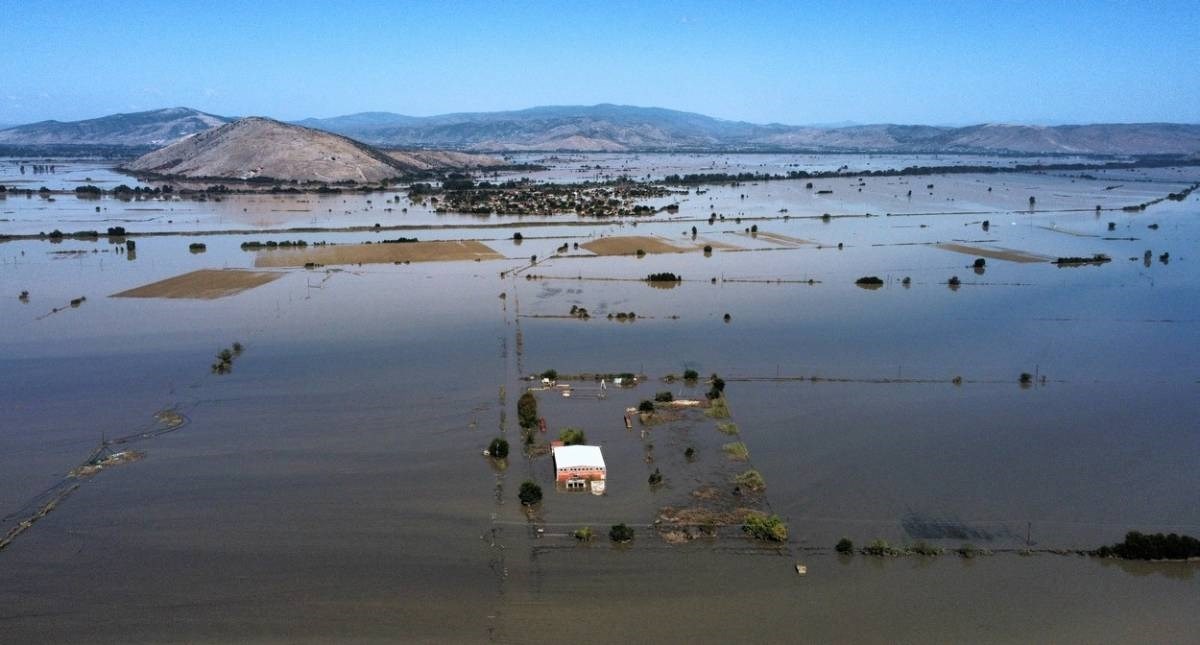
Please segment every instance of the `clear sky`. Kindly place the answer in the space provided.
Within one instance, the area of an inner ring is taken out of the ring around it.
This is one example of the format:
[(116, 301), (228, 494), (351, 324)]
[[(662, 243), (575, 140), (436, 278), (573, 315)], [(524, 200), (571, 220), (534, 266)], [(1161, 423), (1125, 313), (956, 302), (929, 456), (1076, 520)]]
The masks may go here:
[(1057, 123), (1155, 121), (1200, 122), (1200, 0), (1120, 2), (921, 1), (783, 2), (316, 2), (267, 0), (191, 2), (185, 0), (100, 2), (0, 0), (0, 124), (50, 119), (69, 120), (169, 106), (188, 106), (228, 116), (265, 115), (287, 120), (376, 110), (422, 115), (462, 111), (489, 111), (555, 104), (617, 103), (688, 110), (728, 119), (795, 124), (843, 122), (953, 124), (984, 122)]

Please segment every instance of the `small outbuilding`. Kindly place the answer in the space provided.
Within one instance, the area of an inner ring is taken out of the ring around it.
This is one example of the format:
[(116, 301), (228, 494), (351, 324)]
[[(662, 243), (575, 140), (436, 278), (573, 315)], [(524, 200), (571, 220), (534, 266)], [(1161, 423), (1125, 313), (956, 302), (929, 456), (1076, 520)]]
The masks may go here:
[(564, 484), (568, 490), (588, 488), (589, 482), (603, 482), (606, 478), (606, 466), (599, 446), (580, 445), (552, 447), (556, 473), (556, 481)]

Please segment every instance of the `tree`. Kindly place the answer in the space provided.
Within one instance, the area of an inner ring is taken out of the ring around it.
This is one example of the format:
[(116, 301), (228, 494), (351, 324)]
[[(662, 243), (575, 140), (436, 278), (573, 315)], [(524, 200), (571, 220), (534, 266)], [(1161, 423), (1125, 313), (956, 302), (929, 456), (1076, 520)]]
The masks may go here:
[(753, 514), (746, 517), (742, 530), (755, 538), (764, 541), (783, 542), (787, 540), (788, 532), (786, 524), (776, 515)]
[(660, 469), (656, 468), (654, 472), (651, 473), (648, 479), (648, 483), (652, 486), (656, 486), (662, 483), (663, 479)]
[(649, 400), (643, 400), (638, 407), (639, 412), (643, 412), (650, 413), (654, 411), (654, 403)]
[(520, 486), (518, 496), (523, 506), (531, 506), (540, 502), (543, 498), (541, 487), (532, 481), (526, 480)]
[[(555, 369), (549, 369), (541, 373), (540, 377), (553, 381), (557, 381), (558, 374)], [(576, 313), (577, 309), (572, 311), (572, 313)]]
[(506, 439), (498, 437), (493, 439), (489, 445), (488, 450), (489, 455), (500, 460), (506, 458), (509, 452), (509, 445)]
[(519, 424), (524, 428), (531, 428), (537, 424), (538, 419), (537, 400), (531, 392), (527, 391), (518, 399), (517, 407)]
[(685, 381), (694, 381), (698, 379), (699, 375), (697, 371), (693, 369), (688, 369), (683, 372), (683, 377)]
[(559, 433), (559, 438), (566, 446), (575, 445), (579, 445), (586, 444), (586, 438), (585, 434), (580, 428), (569, 427), (564, 429)]
[(656, 394), (654, 400), (657, 402), (667, 403), (673, 401), (673, 394), (669, 391), (663, 391)]
[(837, 543), (835, 547), (836, 552), (843, 554), (851, 554), (853, 551), (853, 542), (849, 539), (843, 536)]
[(634, 537), (634, 530), (623, 523), (611, 526), (609, 534), (610, 540), (619, 543), (626, 543), (632, 541)]

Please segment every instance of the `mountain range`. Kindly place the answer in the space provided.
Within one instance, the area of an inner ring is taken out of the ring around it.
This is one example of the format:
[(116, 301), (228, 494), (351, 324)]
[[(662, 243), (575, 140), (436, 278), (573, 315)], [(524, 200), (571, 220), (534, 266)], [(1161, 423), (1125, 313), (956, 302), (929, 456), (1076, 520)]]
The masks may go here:
[[(376, 147), (412, 149), (445, 149), (475, 151), (769, 151), (1036, 154), (1200, 154), (1200, 125), (1163, 123), (1070, 125), (1049, 126), (985, 124), (957, 127), (883, 124), (836, 126), (798, 126), (723, 120), (699, 114), (666, 109), (603, 104), (590, 106), (547, 106), (514, 111), (452, 114), (418, 117), (382, 112), (366, 112), (336, 117), (303, 119), (295, 124), (342, 135)], [(74, 122), (45, 121), (0, 130), (0, 146), (161, 146), (235, 120), (186, 108), (170, 108), (139, 113), (121, 114)]]

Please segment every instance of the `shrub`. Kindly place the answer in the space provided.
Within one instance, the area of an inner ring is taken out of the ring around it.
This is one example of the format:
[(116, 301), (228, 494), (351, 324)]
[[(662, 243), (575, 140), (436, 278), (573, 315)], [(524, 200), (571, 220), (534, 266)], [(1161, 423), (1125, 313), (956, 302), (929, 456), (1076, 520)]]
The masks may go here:
[(876, 276), (864, 276), (856, 280), (854, 284), (861, 286), (881, 286), (885, 283), (882, 279)]
[(1104, 546), (1090, 553), (1100, 557), (1115, 557), (1125, 559), (1156, 560), (1181, 560), (1200, 557), (1200, 539), (1190, 536), (1173, 533), (1169, 534), (1144, 534), (1137, 531), (1129, 531), (1125, 537), (1124, 541), (1110, 546)]
[[(540, 374), (541, 377), (552, 381), (556, 381), (558, 377), (558, 372), (554, 369), (548, 369)], [(578, 309), (576, 309), (571, 313), (577, 313)]]
[(690, 460), (694, 458), (696, 453), (695, 449), (693, 447), (689, 447), (684, 450), (684, 455), (686, 459)]
[(537, 402), (534, 396), (531, 392), (527, 391), (518, 399), (517, 407), (519, 424), (525, 428), (530, 428), (536, 425), (538, 419)]
[(706, 415), (712, 418), (719, 419), (729, 418), (731, 415), (724, 396), (719, 398), (711, 399), (710, 407), (705, 412)]
[(1023, 385), (1030, 385), (1033, 381), (1033, 375), (1027, 372), (1022, 372), (1019, 378), (1019, 382)]
[(881, 539), (876, 539), (869, 545), (861, 550), (863, 554), (877, 556), (893, 556), (900, 555), (900, 550), (893, 547), (887, 542)]
[(518, 496), (523, 506), (531, 506), (539, 503), (542, 499), (542, 491), (539, 485), (532, 481), (526, 480), (520, 486)]
[(693, 381), (698, 380), (699, 376), (698, 372), (693, 369), (688, 369), (684, 371), (683, 376), (684, 380), (689, 381)]
[(559, 439), (566, 445), (579, 445), (586, 444), (586, 438), (585, 434), (580, 428), (569, 427), (563, 429), (559, 435)]
[(743, 526), (743, 531), (755, 538), (764, 541), (783, 542), (787, 540), (788, 532), (786, 524), (776, 515), (752, 514), (747, 517)]
[(643, 400), (638, 407), (639, 412), (653, 412), (655, 408), (654, 403), (648, 400)]
[(506, 458), (509, 452), (509, 445), (506, 439), (498, 437), (493, 439), (489, 445), (488, 450), (490, 456), (498, 459), (502, 459)]
[(594, 536), (593, 530), (588, 525), (575, 530), (573, 534), (578, 541), (584, 542), (588, 542), (592, 540)]
[(190, 252), (197, 253), (206, 251), (206, 244), (197, 242), (198, 243), (190, 243), (188, 248)]
[(948, 285), (952, 287), (957, 287), (961, 284), (961, 280), (956, 276), (952, 276), (948, 281)]
[(978, 269), (986, 267), (986, 260), (983, 258), (976, 258), (973, 263), (973, 267)]
[(721, 432), (728, 435), (735, 435), (739, 434), (739, 429), (736, 424), (731, 422), (717, 424), (717, 429)]
[(706, 254), (711, 254), (714, 248), (710, 245), (705, 245), (702, 251)]
[(673, 401), (673, 396), (671, 392), (667, 391), (657, 392), (654, 399), (657, 402), (667, 403)]
[(760, 492), (765, 490), (765, 480), (757, 470), (751, 469), (738, 475), (734, 478), (734, 482), (741, 488), (754, 492)]
[(652, 486), (656, 486), (662, 483), (663, 477), (659, 469), (657, 467), (650, 475), (648, 479), (648, 483)]
[(514, 232), (512, 238), (515, 241), (519, 241), (523, 240), (523, 235), (519, 232)]
[(619, 543), (626, 543), (632, 541), (634, 537), (634, 530), (623, 523), (620, 524), (612, 525), (610, 529), (609, 536), (611, 541)]
[(747, 461), (749, 456), (748, 449), (743, 442), (733, 442), (722, 445), (722, 449), (730, 459), (737, 461)]
[(944, 552), (942, 548), (921, 541), (913, 545), (909, 550), (915, 554), (925, 556), (935, 556), (940, 555)]
[(678, 282), (682, 281), (682, 277), (670, 272), (662, 272), (660, 273), (652, 273), (647, 276), (646, 281), (653, 282)]
[(842, 554), (853, 554), (853, 542), (849, 539), (845, 537), (842, 537), (835, 546), (835, 552)]

